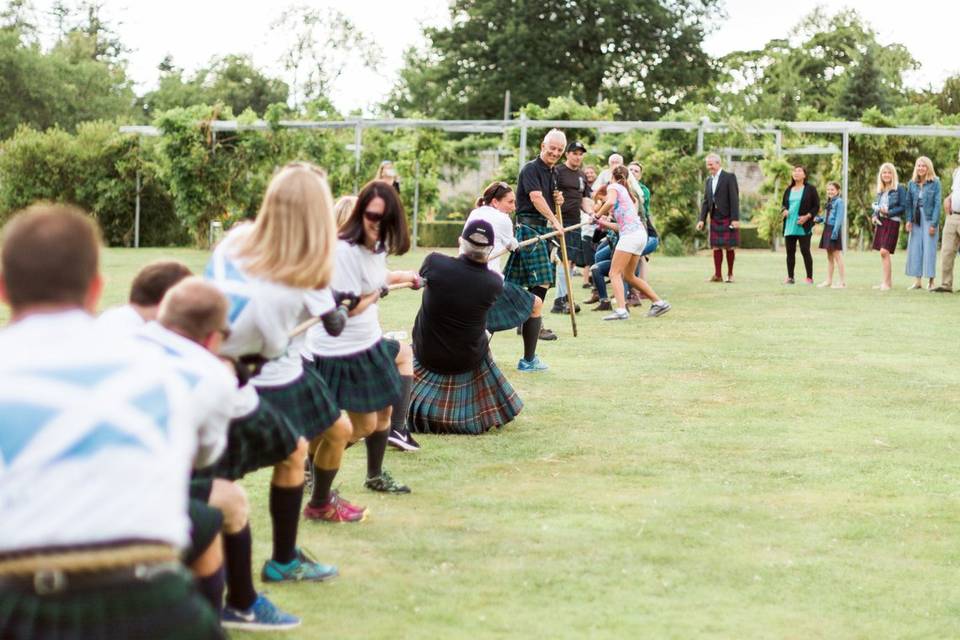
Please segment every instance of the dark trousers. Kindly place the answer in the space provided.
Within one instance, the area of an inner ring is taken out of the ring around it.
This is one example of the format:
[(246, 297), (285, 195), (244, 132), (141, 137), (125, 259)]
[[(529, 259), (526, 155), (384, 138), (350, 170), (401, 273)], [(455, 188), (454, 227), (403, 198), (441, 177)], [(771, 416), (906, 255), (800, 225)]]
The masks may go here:
[(788, 236), (785, 238), (786, 242), (786, 256), (788, 277), (793, 279), (795, 270), (797, 245), (799, 244), (800, 249), (803, 260), (807, 278), (813, 279), (813, 261), (811, 251), (811, 235), (804, 236)]

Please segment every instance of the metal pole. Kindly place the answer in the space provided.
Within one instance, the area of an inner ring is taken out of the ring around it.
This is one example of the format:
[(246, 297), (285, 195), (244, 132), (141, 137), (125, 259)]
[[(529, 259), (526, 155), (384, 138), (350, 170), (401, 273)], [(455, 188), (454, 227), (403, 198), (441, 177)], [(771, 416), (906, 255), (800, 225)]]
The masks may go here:
[(504, 107), (504, 116), (503, 118), (505, 121), (510, 119), (511, 94), (509, 89), (505, 90)]
[(519, 167), (522, 168), (526, 161), (527, 137), (526, 114), (521, 111), (520, 116), (520, 138), (519, 161)]
[(783, 151), (782, 146), (782, 138), (783, 138), (781, 130), (777, 130), (775, 134), (775, 142), (776, 156), (779, 158), (782, 154)]
[(702, 155), (704, 152), (704, 122), (706, 121), (706, 117), (700, 121), (700, 123), (697, 132), (697, 151), (698, 155)]
[(848, 199), (849, 173), (849, 131), (845, 129), (843, 133), (842, 152), (842, 197), (847, 215), (844, 216), (843, 227), (843, 238), (842, 243), (844, 254), (848, 246), (848, 239), (849, 225), (848, 225), (850, 206)]
[(142, 182), (140, 169), (138, 168), (136, 175), (136, 190), (135, 209), (134, 232), (134, 248), (139, 248), (140, 244), (140, 227), (141, 205), (141, 188)]
[(413, 232), (412, 245), (415, 250), (418, 245), (418, 229), (419, 207), (420, 166), (418, 156), (415, 160), (415, 187), (413, 207)]
[(354, 192), (359, 193), (359, 178), (361, 159), (362, 129), (361, 123), (357, 121), (355, 128), (354, 144), (355, 166), (355, 173)]

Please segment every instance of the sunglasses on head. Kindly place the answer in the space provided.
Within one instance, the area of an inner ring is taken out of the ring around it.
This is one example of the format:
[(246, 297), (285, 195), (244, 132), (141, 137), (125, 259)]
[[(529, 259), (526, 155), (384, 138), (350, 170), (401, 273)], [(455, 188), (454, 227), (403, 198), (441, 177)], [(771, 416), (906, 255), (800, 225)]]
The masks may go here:
[(367, 221), (378, 223), (382, 221), (386, 213), (374, 212), (367, 210), (369, 211), (364, 211), (363, 216)]

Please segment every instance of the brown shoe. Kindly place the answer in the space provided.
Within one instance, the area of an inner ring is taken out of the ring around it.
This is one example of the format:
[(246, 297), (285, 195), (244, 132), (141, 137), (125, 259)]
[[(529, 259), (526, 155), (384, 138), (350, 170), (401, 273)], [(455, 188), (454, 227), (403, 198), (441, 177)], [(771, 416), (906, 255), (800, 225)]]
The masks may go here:
[(600, 301), (598, 306), (593, 309), (593, 311), (612, 311), (613, 308), (609, 299), (604, 299)]
[(600, 301), (597, 291), (593, 291), (589, 299), (583, 301), (583, 304), (594, 304)]
[(718, 283), (723, 282), (723, 280), (720, 276), (713, 275), (706, 280), (706, 282), (713, 283)]

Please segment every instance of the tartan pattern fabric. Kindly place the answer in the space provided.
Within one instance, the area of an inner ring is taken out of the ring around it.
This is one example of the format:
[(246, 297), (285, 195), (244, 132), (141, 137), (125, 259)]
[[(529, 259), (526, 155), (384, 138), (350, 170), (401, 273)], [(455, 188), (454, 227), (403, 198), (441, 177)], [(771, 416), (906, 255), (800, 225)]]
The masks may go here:
[(503, 290), (496, 300), (493, 307), (487, 313), (487, 330), (491, 332), (497, 332), (517, 327), (524, 323), (531, 315), (534, 303), (534, 295), (513, 283), (505, 281)]
[(899, 238), (900, 222), (886, 218), (881, 218), (881, 225), (876, 228), (872, 248), (875, 250), (885, 249), (891, 254), (895, 253)]
[(410, 431), (421, 433), (463, 434), (476, 435), (506, 424), (513, 420), (523, 408), (523, 402), (497, 366), (488, 352), (476, 369), (465, 373), (448, 375), (431, 372), (414, 359), (414, 378), (407, 424)]
[(183, 563), (189, 567), (212, 543), (223, 526), (223, 515), (221, 511), (198, 499), (190, 498), (188, 505), (188, 514), (191, 528), (190, 533), (190, 544), (183, 555)]
[(220, 478), (235, 480), (242, 478), (246, 474), (262, 468), (271, 467), (285, 460), (296, 448), (300, 434), (287, 418), (271, 404), (261, 399), (256, 410), (246, 416), (232, 420), (229, 426), (226, 449), (220, 459), (213, 465), (194, 472), (193, 479), (199, 481)]
[(7, 640), (60, 640), (66, 638), (135, 638), (139, 640), (209, 640), (225, 638), (215, 612), (199, 594), (185, 571), (181, 574), (166, 573), (147, 581), (135, 581), (106, 588), (39, 596), (32, 592), (6, 590), (0, 600), (0, 638)]
[(302, 376), (290, 384), (276, 387), (258, 387), (257, 391), (261, 399), (283, 414), (296, 431), (309, 441), (329, 428), (340, 417), (340, 411), (322, 377), (313, 369), (305, 368)]
[(377, 344), (365, 351), (347, 356), (331, 357), (316, 357), (315, 364), (316, 370), (326, 383), (339, 408), (343, 410), (359, 413), (368, 413), (381, 410), (392, 405), (399, 399), (401, 392), (401, 379), (395, 363), (400, 347), (399, 342), (382, 338)]
[(577, 230), (569, 231), (564, 234), (566, 240), (567, 256), (569, 261), (574, 265), (578, 267), (582, 267), (586, 266), (582, 242), (581, 230)]
[[(511, 253), (504, 269), (505, 280), (524, 287), (544, 286), (548, 288), (554, 286), (555, 276), (555, 270), (551, 260), (549, 240), (535, 243), (529, 246), (520, 248)], [(537, 225), (517, 224), (516, 229), (516, 239), (520, 242), (551, 232), (552, 227)]]
[(730, 219), (714, 220), (711, 215), (709, 241), (711, 248), (734, 248), (739, 246), (740, 242), (740, 238), (739, 229), (730, 229)]
[(833, 250), (842, 250), (842, 235), (835, 240), (831, 239), (833, 229), (833, 225), (825, 224), (824, 227), (823, 232), (819, 246), (820, 249)]

